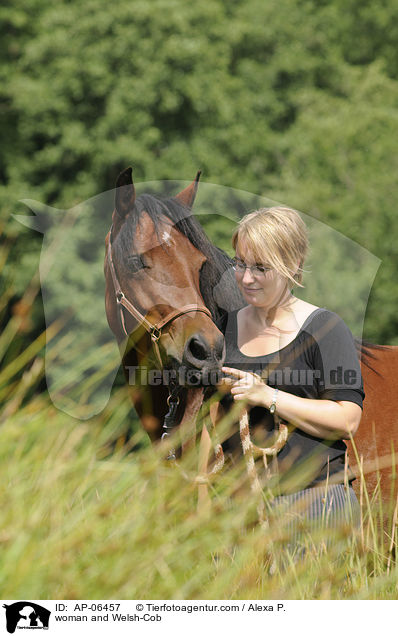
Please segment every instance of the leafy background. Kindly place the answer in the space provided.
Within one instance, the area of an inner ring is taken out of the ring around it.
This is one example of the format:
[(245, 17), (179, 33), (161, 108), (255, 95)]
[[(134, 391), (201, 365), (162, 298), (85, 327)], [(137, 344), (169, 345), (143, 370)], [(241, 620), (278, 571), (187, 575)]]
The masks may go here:
[[(7, 298), (2, 315), (5, 321), (14, 311), (38, 265), (42, 236), (21, 226), (11, 215), (27, 211), (19, 201), (27, 197), (64, 210), (113, 187), (118, 171), (133, 164), (136, 181), (177, 179), (191, 180), (200, 167), (204, 181), (250, 192), (290, 205), (343, 233), (382, 260), (367, 307), (364, 338), (383, 344), (398, 344), (397, 297), (395, 283), (398, 261), (397, 233), (398, 115), (397, 4), (390, 0), (375, 4), (367, 0), (336, 0), (226, 1), (214, 0), (201, 2), (116, 0), (110, 4), (103, 0), (73, 1), (22, 0), (17, 4), (5, 0), (0, 11), (0, 225), (9, 251), (2, 290)], [(20, 329), (13, 348), (20, 349), (45, 327), (42, 305), (38, 298), (28, 325)], [(231, 221), (202, 218), (211, 236), (221, 247), (228, 248)], [(97, 275), (90, 266), (79, 272), (65, 261), (65, 276), (81, 280), (81, 303), (85, 289), (97, 283)], [(332, 246), (325, 246), (321, 257), (332, 267), (338, 260)], [(81, 241), (85, 242), (91, 224), (80, 223)]]

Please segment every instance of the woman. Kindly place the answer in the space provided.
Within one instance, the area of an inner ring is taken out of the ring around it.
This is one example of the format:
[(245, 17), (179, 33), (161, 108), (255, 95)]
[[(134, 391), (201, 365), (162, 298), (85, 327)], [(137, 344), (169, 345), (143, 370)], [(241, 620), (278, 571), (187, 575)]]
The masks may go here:
[(231, 397), (248, 405), (252, 439), (258, 446), (267, 446), (275, 428), (273, 412), (289, 424), (290, 434), (286, 444), (271, 465), (276, 503), (286, 506), (294, 504), (301, 518), (326, 522), (332, 527), (342, 520), (357, 520), (359, 507), (351, 482), (353, 478), (346, 465), (346, 444), (342, 441), (354, 435), (360, 422), (364, 395), (359, 362), (353, 337), (345, 323), (334, 313), (296, 298), (291, 291), (295, 285), (301, 286), (303, 267), (308, 245), (306, 226), (296, 211), (283, 206), (259, 210), (243, 217), (231, 240), (236, 253), (234, 267), (238, 286), (248, 305), (225, 316), (218, 326), (225, 334), (226, 360), (223, 371), (229, 378)]

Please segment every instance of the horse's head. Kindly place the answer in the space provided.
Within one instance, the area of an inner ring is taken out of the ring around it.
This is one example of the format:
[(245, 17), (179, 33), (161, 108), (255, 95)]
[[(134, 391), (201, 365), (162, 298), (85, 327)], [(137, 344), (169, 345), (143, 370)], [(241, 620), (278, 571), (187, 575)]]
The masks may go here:
[(106, 293), (106, 309), (109, 325), (121, 344), (130, 335), (130, 347), (157, 354), (151, 358), (165, 369), (174, 370), (180, 384), (191, 385), (209, 384), (209, 375), (220, 369), (223, 353), (223, 337), (213, 322), (210, 312), (206, 307), (200, 277), (208, 257), (200, 248), (204, 235), (200, 227), (192, 218), (190, 210), (195, 198), (200, 172), (194, 182), (172, 199), (162, 201), (152, 195), (142, 195), (137, 198), (132, 180), (132, 171), (130, 167), (120, 174), (116, 184), (115, 207), (112, 219), (112, 228), (106, 239), (107, 251), (105, 261)]

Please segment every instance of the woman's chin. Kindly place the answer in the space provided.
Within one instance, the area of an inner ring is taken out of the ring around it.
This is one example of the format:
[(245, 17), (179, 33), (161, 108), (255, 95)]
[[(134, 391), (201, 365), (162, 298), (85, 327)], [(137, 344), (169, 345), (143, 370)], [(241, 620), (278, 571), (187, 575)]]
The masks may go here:
[(243, 289), (242, 292), (245, 299), (245, 300), (251, 304), (258, 306), (262, 306), (265, 301), (263, 293), (262, 295), (262, 290), (256, 290), (250, 291)]

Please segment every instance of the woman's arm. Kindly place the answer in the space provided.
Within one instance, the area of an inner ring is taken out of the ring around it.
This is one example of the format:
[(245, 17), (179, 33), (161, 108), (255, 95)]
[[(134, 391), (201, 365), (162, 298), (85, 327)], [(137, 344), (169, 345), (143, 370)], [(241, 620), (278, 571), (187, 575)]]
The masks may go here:
[[(353, 402), (302, 398), (283, 391), (277, 391), (276, 411), (279, 416), (310, 435), (324, 439), (348, 439), (354, 435), (359, 425), (362, 413), (361, 407)], [(231, 380), (231, 393), (235, 400), (243, 400), (252, 405), (263, 406), (269, 409), (273, 400), (275, 389), (265, 384), (259, 376), (236, 369), (223, 366), (223, 371), (237, 380)]]

